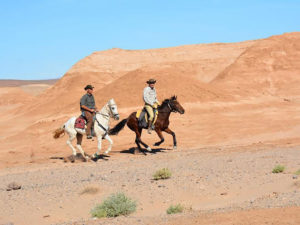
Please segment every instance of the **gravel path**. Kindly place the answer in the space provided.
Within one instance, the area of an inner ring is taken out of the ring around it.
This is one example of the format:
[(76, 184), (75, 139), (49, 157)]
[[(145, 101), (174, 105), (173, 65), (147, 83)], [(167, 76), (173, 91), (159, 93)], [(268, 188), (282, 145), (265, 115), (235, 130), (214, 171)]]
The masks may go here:
[[(119, 158), (113, 155), (107, 160), (98, 160), (97, 162), (79, 163), (72, 164), (55, 161), (51, 164), (35, 165), (31, 168), (14, 168), (2, 170), (0, 174), (0, 225), (11, 222), (17, 224), (142, 224), (142, 221), (150, 221), (146, 218), (160, 218), (160, 222), (167, 220), (166, 209), (172, 204), (180, 203), (193, 212), (218, 212), (259, 208), (266, 208), (296, 206), (300, 206), (300, 179), (293, 173), (300, 168), (300, 156), (299, 147), (263, 149), (257, 150), (253, 149), (242, 151), (242, 149), (196, 149), (172, 151), (168, 150), (146, 155), (127, 155)], [(138, 202), (137, 212), (129, 216), (111, 219), (103, 219), (94, 221), (90, 216), (90, 210), (113, 192), (123, 192)], [(153, 181), (152, 176), (155, 171), (162, 168), (169, 168), (172, 172), (172, 177), (167, 180)], [(276, 164), (286, 165), (286, 170), (282, 173), (273, 175), (272, 170)], [(6, 191), (7, 185), (12, 182), (16, 182), (23, 187), (19, 190)], [(95, 187), (97, 193), (81, 193), (88, 187)]]

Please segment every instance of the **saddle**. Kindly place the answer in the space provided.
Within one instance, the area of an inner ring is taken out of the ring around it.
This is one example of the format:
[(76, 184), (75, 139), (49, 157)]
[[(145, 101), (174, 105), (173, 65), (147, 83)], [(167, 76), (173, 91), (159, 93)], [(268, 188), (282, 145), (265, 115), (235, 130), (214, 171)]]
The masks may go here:
[[(146, 128), (148, 128), (148, 118), (149, 116), (145, 108), (138, 110), (136, 114), (136, 118), (138, 119), (139, 127)], [(153, 123), (154, 125), (157, 119), (158, 114), (158, 110), (156, 109), (154, 109), (154, 121)]]

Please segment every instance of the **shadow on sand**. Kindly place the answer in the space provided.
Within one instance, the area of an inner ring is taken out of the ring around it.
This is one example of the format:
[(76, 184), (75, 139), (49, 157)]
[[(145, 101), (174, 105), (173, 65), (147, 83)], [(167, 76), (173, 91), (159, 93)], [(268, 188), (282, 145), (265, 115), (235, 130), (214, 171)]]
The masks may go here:
[(145, 154), (143, 155), (152, 154), (156, 154), (161, 152), (162, 153), (166, 153), (166, 150), (172, 150), (168, 148), (152, 148), (152, 151), (151, 152), (147, 151), (144, 147), (141, 151), (136, 147), (133, 147), (126, 150), (123, 150), (119, 151), (120, 153), (131, 154)]
[(79, 153), (78, 152), (76, 156), (70, 155), (66, 157), (59, 157), (53, 156), (55, 157), (50, 157), (50, 159), (57, 159), (62, 160), (66, 163), (69, 162), (74, 163), (76, 161), (82, 162), (86, 162), (91, 160), (94, 161), (95, 162), (101, 159), (107, 161), (110, 156), (102, 154), (97, 156), (96, 158), (92, 158), (92, 156), (87, 154), (86, 155), (91, 159), (89, 160), (87, 160)]

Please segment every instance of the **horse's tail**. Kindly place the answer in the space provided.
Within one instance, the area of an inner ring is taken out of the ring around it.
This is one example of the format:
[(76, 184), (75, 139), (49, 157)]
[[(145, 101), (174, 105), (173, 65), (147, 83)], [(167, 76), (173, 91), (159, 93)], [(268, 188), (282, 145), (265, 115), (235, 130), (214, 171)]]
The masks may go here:
[(108, 134), (111, 135), (116, 135), (123, 129), (127, 122), (128, 118), (126, 119), (124, 119), (120, 122), (114, 127), (108, 131)]
[(62, 134), (66, 133), (65, 132), (65, 125), (63, 125), (63, 126), (57, 129), (53, 132), (53, 137), (54, 139), (58, 139), (61, 135)]

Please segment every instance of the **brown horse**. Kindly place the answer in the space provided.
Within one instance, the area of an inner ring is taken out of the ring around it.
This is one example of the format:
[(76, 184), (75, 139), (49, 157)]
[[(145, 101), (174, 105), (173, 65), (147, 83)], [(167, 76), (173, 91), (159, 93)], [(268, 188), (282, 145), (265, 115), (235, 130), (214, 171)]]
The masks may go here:
[[(177, 100), (177, 96), (174, 96), (169, 99), (165, 99), (162, 104), (158, 108), (158, 115), (157, 119), (155, 123), (155, 130), (161, 140), (157, 142), (153, 145), (158, 146), (164, 142), (164, 138), (161, 131), (163, 131), (173, 136), (173, 149), (177, 148), (176, 134), (169, 128), (169, 119), (171, 112), (178, 112), (183, 115), (185, 111), (184, 109)], [(140, 144), (142, 144), (148, 151), (152, 151), (150, 147), (141, 140), (142, 129), (146, 129), (147, 127), (143, 127), (139, 126), (138, 118), (137, 120), (136, 116), (136, 112), (132, 112), (127, 119), (124, 119), (113, 128), (109, 130), (109, 135), (115, 135), (119, 133), (123, 129), (126, 124), (130, 129), (136, 133), (136, 137), (135, 142), (137, 145), (139, 150), (141, 151), (141, 147)]]

